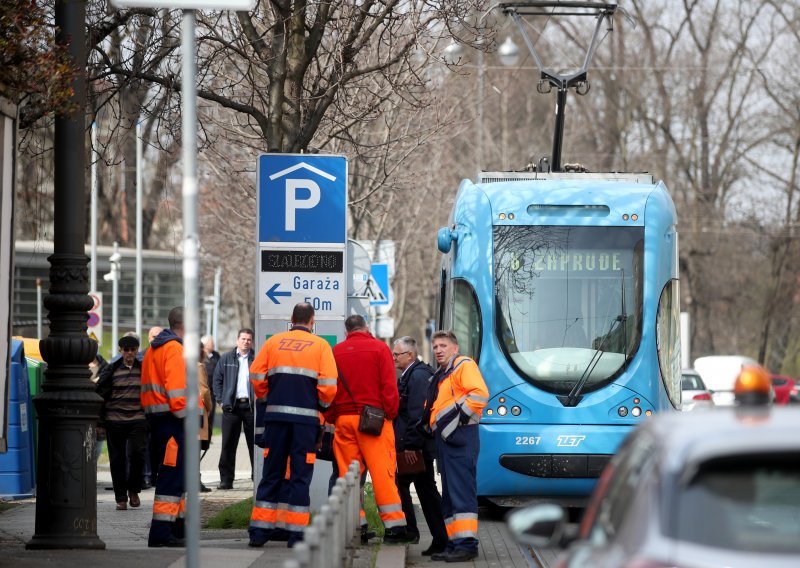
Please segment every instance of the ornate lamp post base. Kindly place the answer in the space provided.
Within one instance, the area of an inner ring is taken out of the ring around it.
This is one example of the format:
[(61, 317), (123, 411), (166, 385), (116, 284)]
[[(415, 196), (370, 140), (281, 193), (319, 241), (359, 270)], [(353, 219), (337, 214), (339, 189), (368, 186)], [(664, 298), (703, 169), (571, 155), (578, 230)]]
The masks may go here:
[(34, 401), (40, 422), (39, 455), (37, 490), (35, 534), (25, 547), (29, 549), (105, 549), (105, 543), (98, 537), (96, 523), (96, 501), (97, 497), (95, 444), (96, 438), (95, 426), (100, 405), (99, 397), (92, 391), (59, 391), (40, 394)]
[(40, 423), (39, 432), (35, 534), (25, 547), (29, 549), (104, 549), (105, 545), (97, 534), (97, 513), (96, 426), (103, 399), (94, 392), (94, 386), (90, 379), (88, 364), (96, 356), (97, 344), (86, 335), (87, 312), (93, 303), (87, 292), (87, 258), (85, 254), (57, 252), (50, 257), (50, 293), (43, 302), (49, 311), (50, 335), (39, 344), (48, 368), (41, 392), (34, 401)]

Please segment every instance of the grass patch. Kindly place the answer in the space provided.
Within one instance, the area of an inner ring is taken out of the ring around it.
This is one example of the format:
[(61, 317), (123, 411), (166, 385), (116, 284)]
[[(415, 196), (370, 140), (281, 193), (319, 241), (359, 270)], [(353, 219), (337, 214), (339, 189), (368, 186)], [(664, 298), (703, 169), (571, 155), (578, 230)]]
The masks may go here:
[(375, 499), (374, 491), (372, 483), (366, 483), (364, 486), (364, 509), (370, 530), (375, 531), (378, 537), (383, 537), (385, 530), (383, 523), (380, 518)]
[(206, 528), (213, 529), (246, 529), (248, 528), (253, 505), (253, 498), (247, 498), (247, 499), (237, 502), (223, 509), (213, 516), (207, 523)]
[[(220, 511), (208, 520), (205, 528), (214, 529), (248, 529), (253, 505), (253, 499), (249, 498), (232, 504)], [(384, 534), (384, 526), (380, 518), (375, 500), (373, 487), (371, 483), (366, 483), (364, 487), (364, 508), (370, 530), (375, 531), (378, 536), (382, 538)]]
[(0, 513), (7, 510), (14, 508), (17, 504), (7, 501), (0, 501)]

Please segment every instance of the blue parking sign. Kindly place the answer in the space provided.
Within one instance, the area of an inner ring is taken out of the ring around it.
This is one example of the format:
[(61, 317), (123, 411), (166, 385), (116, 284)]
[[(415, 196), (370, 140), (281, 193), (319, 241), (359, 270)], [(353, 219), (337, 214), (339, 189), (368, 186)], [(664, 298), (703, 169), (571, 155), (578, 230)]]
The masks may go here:
[(276, 242), (285, 243), (346, 243), (347, 165), (344, 156), (296, 154), (267, 154), (259, 157), (258, 166), (259, 210), (258, 230), (259, 242), (264, 243)]

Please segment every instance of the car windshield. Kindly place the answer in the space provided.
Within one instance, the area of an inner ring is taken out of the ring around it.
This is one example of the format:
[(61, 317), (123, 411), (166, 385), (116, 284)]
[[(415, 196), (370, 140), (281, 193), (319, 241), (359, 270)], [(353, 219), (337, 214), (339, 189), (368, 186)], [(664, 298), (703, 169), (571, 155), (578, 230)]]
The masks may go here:
[(714, 460), (703, 464), (675, 503), (675, 521), (672, 525), (676, 539), (714, 547), (739, 551), (773, 553), (800, 553), (800, 452), (748, 455)]
[(494, 226), (495, 289), (497, 310), (496, 333), (507, 358), (524, 379), (549, 392), (568, 393), (580, 379), (598, 353), (602, 353), (590, 373), (584, 391), (595, 390), (612, 380), (624, 367), (625, 362), (638, 350), (641, 332), (644, 231), (641, 227), (510, 226)]
[(682, 376), (682, 390), (705, 390), (706, 388), (698, 374), (684, 373)]

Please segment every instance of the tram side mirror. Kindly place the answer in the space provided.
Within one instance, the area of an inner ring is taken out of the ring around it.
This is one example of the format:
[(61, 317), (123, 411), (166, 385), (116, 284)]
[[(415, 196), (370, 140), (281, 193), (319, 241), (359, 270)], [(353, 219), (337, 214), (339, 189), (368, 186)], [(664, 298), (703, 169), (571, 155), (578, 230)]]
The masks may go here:
[(563, 548), (566, 543), (564, 538), (567, 524), (566, 514), (562, 507), (552, 504), (541, 504), (516, 510), (510, 513), (506, 519), (507, 526), (515, 539), (518, 543), (535, 547), (550, 548)]
[(449, 227), (443, 227), (439, 229), (437, 236), (437, 246), (439, 251), (445, 254), (451, 250), (452, 244), (453, 239), (454, 240), (455, 236)]

